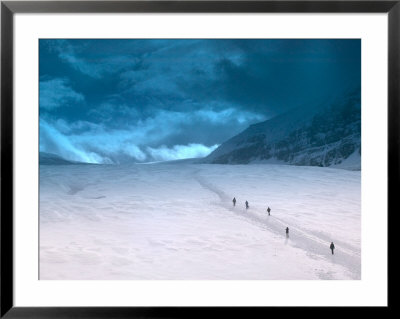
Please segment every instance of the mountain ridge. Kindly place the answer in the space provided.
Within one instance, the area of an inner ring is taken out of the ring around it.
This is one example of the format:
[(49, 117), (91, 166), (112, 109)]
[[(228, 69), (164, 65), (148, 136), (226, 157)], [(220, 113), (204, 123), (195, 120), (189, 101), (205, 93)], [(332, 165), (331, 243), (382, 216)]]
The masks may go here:
[[(246, 164), (257, 162), (277, 161), (281, 163), (294, 165), (309, 166), (338, 167), (356, 170), (361, 170), (361, 103), (360, 90), (353, 90), (325, 104), (310, 105), (306, 107), (296, 108), (265, 121), (251, 125), (245, 130), (223, 143), (203, 160), (204, 163), (221, 164)], [(346, 160), (352, 156), (351, 164), (345, 166)]]

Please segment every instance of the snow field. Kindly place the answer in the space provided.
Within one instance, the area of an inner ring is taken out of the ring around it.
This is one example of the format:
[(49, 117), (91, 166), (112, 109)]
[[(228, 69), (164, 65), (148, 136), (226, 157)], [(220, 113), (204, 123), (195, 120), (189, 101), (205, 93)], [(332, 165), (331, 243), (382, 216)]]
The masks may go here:
[[(41, 165), (40, 170), (40, 279), (298, 279), (361, 279), (361, 246), (360, 172), (326, 168), (273, 165), (218, 165), (179, 163), (111, 165)], [(337, 249), (332, 257), (329, 248), (330, 241), (334, 241)], [(291, 229), (289, 239), (285, 235), (286, 225)], [(237, 200), (236, 207), (232, 207), (231, 199), (235, 196)], [(246, 211), (244, 201), (249, 200), (250, 208)], [(266, 207), (271, 206), (271, 216), (267, 216)]]

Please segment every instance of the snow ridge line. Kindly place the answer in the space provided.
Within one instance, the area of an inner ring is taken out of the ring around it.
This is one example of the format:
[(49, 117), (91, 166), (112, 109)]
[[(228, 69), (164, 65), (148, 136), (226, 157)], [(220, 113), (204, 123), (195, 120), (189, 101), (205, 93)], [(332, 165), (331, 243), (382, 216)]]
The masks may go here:
[(361, 264), (360, 255), (358, 252), (336, 245), (340, 249), (340, 253), (332, 256), (329, 249), (328, 249), (330, 242), (309, 233), (296, 226), (286, 224), (283, 220), (274, 216), (265, 216), (268, 218), (263, 218), (259, 216), (260, 212), (251, 208), (252, 211), (247, 211), (243, 208), (240, 212), (237, 208), (232, 206), (230, 196), (216, 186), (205, 179), (204, 177), (199, 175), (199, 169), (194, 173), (194, 177), (202, 187), (216, 194), (222, 202), (218, 205), (230, 211), (263, 228), (283, 237), (285, 227), (290, 226), (290, 235), (289, 239), (293, 246), (301, 249), (312, 254), (317, 255), (322, 258), (341, 265), (347, 269), (350, 273), (352, 278), (357, 279), (361, 279)]

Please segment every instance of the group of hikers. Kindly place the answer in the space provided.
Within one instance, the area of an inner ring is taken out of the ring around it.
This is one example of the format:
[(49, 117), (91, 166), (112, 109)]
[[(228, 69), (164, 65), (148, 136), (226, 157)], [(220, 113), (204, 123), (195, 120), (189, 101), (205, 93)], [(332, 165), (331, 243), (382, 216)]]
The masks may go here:
[[(333, 256), (334, 252), (335, 246), (333, 242), (332, 241), (329, 247)], [(286, 237), (289, 238), (289, 229), (290, 228), (286, 227)], [(246, 210), (249, 209), (249, 204), (247, 200), (246, 199), (245, 204)], [(268, 216), (270, 216), (271, 208), (268, 206), (267, 210)], [(236, 200), (235, 196), (232, 201), (233, 202), (233, 206), (236, 206)]]

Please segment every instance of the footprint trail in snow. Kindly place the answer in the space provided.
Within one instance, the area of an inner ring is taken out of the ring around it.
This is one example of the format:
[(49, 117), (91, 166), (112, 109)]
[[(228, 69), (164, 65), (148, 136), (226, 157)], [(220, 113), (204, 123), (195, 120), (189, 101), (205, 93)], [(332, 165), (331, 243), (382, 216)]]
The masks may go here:
[[(329, 249), (330, 242), (323, 238), (319, 237), (311, 232), (306, 230), (295, 224), (285, 221), (283, 217), (268, 216), (265, 207), (255, 207), (251, 205), (247, 210), (238, 203), (234, 207), (231, 200), (234, 196), (229, 195), (212, 183), (208, 181), (201, 175), (200, 171), (196, 171), (195, 178), (201, 186), (217, 195), (220, 199), (219, 206), (235, 214), (244, 218), (250, 222), (256, 224), (266, 230), (282, 236), (285, 239), (284, 244), (290, 243), (293, 246), (304, 250), (310, 254), (310, 258), (322, 258), (341, 265), (347, 268), (352, 275), (353, 279), (359, 279), (361, 266), (360, 252), (349, 245), (341, 245), (336, 240), (336, 254), (332, 255)], [(285, 236), (285, 227), (289, 227), (290, 231), (289, 239)]]

